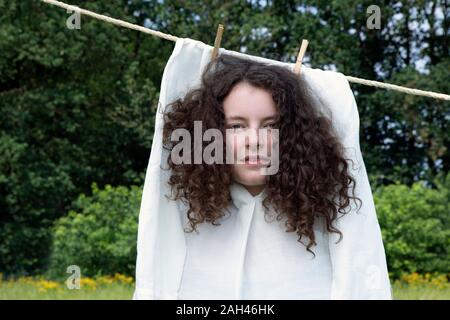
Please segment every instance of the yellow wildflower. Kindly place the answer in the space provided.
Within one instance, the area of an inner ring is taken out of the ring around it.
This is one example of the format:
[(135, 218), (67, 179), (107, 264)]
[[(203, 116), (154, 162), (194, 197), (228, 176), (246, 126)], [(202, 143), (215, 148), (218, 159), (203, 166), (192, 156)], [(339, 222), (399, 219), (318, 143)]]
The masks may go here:
[(80, 285), (81, 287), (85, 286), (89, 289), (95, 290), (97, 288), (97, 284), (95, 280), (91, 278), (87, 277), (82, 277), (80, 280)]
[(119, 282), (126, 284), (131, 284), (135, 281), (134, 280), (132, 277), (128, 277), (124, 275), (118, 273), (117, 272), (113, 278)]

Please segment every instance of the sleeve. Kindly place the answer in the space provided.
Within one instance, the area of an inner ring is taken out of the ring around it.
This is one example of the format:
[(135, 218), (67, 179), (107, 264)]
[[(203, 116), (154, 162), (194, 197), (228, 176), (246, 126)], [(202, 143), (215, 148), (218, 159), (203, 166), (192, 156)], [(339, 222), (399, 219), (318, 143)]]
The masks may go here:
[(390, 282), (381, 231), (376, 213), (371, 189), (362, 156), (359, 143), (359, 117), (356, 102), (352, 94), (351, 103), (348, 103), (346, 112), (344, 132), (341, 136), (347, 157), (354, 162), (349, 161), (349, 171), (356, 181), (355, 188), (355, 195), (363, 201), (358, 211), (355, 204), (348, 213), (341, 215), (334, 222), (335, 226), (342, 232), (343, 236), (339, 242), (339, 234), (329, 233), (329, 248), (333, 275), (331, 289), (331, 300), (347, 300), (351, 299), (360, 300), (392, 300), (392, 290)]

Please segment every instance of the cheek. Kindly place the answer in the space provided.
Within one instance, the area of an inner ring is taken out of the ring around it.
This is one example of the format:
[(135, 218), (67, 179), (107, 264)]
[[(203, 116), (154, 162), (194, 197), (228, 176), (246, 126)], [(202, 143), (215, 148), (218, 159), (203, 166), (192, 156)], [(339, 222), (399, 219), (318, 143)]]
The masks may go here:
[(268, 156), (271, 156), (271, 153), (272, 149), (271, 151), (272, 147), (271, 149), (272, 143), (272, 137), (271, 133), (268, 133), (268, 135), (267, 139), (265, 143), (267, 147), (267, 152)]
[(234, 180), (244, 185), (260, 185), (265, 183), (266, 181), (266, 176), (260, 174), (259, 170), (252, 170), (248, 169), (243, 165), (235, 164), (237, 165), (233, 165), (232, 173)]
[(226, 140), (227, 152), (231, 152), (229, 153), (233, 155), (233, 163), (236, 163), (237, 161), (238, 150), (241, 150), (245, 145), (241, 140), (243, 139), (238, 139), (238, 135), (236, 134), (230, 134), (226, 136)]
[(259, 143), (260, 141), (260, 147), (261, 153), (270, 157), (272, 153), (273, 133), (272, 131), (263, 131), (260, 136)]

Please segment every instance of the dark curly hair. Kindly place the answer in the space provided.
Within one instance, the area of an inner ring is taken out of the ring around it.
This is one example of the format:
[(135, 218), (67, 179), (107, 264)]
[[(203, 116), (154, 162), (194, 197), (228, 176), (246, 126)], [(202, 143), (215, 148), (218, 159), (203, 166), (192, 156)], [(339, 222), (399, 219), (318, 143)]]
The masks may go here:
[[(194, 129), (194, 121), (202, 121), (202, 133), (211, 128), (220, 129), (225, 136), (225, 117), (223, 109), (223, 101), (237, 83), (245, 82), (253, 86), (267, 90), (271, 95), (278, 109), (279, 149), (279, 169), (276, 174), (267, 176), (265, 189), (267, 196), (263, 201), (265, 216), (269, 215), (269, 204), (273, 205), (278, 219), (286, 218), (287, 233), (296, 231), (299, 237), (298, 241), (305, 245), (307, 250), (315, 255), (309, 248), (316, 244), (313, 227), (314, 221), (321, 216), (325, 219), (327, 232), (338, 233), (342, 239), (342, 233), (332, 225), (338, 214), (349, 212), (352, 200), (360, 200), (354, 195), (355, 181), (348, 172), (349, 164), (344, 157), (344, 149), (333, 130), (330, 119), (321, 113), (312, 101), (301, 78), (286, 68), (224, 54), (216, 59), (208, 63), (202, 75), (200, 86), (189, 91), (185, 96), (169, 104), (164, 112), (163, 147), (171, 152), (174, 144), (170, 139), (174, 129), (183, 128), (189, 131), (193, 137)], [(193, 160), (189, 164), (175, 165), (169, 156), (167, 161), (171, 174), (169, 181), (172, 191), (172, 200), (180, 199), (188, 205), (187, 215), (191, 228), (190, 232), (196, 229), (197, 224), (207, 222), (218, 225), (217, 220), (225, 215), (224, 211), (231, 203), (230, 186), (233, 182), (231, 164), (194, 164)], [(306, 246), (301, 240), (303, 236), (310, 238)]]

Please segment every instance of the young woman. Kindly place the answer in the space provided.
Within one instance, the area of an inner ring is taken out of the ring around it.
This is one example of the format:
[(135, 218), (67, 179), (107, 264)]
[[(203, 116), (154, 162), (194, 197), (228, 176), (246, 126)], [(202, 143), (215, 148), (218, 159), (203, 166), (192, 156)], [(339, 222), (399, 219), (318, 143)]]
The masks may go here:
[[(197, 142), (190, 140), (191, 151), (183, 151), (183, 159), (190, 158), (185, 164), (174, 161), (174, 152), (168, 157), (166, 169), (170, 171), (171, 200), (178, 200), (183, 204), (186, 239), (186, 254), (179, 294), (179, 299), (331, 299), (333, 264), (329, 250), (329, 234), (336, 233), (341, 238), (346, 236), (334, 225), (339, 214), (346, 214), (362, 203), (355, 193), (355, 180), (349, 172), (352, 162), (347, 158), (328, 117), (321, 113), (309, 96), (300, 78), (288, 69), (221, 54), (216, 60), (209, 63), (203, 73), (200, 86), (168, 106), (164, 115), (164, 147), (173, 152), (178, 142), (173, 141), (173, 133), (181, 129), (195, 137), (195, 124), (201, 123), (201, 134), (216, 128), (224, 137), (222, 147), (213, 153), (232, 153), (233, 163), (196, 163), (193, 159)], [(263, 169), (271, 166), (276, 161), (276, 170), (265, 175)], [(203, 151), (211, 142), (201, 140), (200, 144)], [(258, 153), (261, 147), (269, 151), (266, 155)]]

